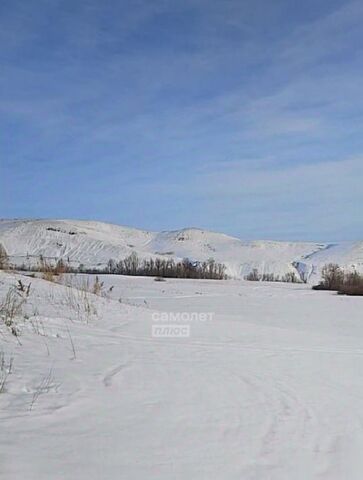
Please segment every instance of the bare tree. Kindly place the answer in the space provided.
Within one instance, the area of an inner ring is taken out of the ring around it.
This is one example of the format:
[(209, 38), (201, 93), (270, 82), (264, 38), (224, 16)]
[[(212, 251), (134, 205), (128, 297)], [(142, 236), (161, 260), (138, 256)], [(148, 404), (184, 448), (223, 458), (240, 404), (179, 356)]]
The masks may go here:
[(0, 269), (4, 269), (8, 268), (9, 264), (9, 258), (5, 249), (1, 243), (0, 245)]
[(256, 268), (255, 268), (247, 275), (246, 275), (245, 279), (249, 281), (259, 281), (261, 280), (261, 276)]
[(343, 284), (344, 280), (344, 273), (338, 264), (331, 263), (324, 266), (322, 270), (322, 283), (325, 288), (329, 290), (338, 290), (341, 285)]

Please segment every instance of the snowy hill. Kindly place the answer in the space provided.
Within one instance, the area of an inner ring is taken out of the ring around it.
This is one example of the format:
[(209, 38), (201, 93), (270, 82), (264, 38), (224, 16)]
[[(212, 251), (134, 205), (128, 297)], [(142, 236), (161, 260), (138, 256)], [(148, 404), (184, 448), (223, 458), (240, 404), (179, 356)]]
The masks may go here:
[(104, 266), (110, 258), (118, 259), (123, 258), (133, 251), (142, 252), (144, 246), (153, 238), (153, 234), (140, 230), (118, 226), (100, 222), (61, 220), (2, 220), (0, 224), (0, 242), (4, 247), (13, 262), (17, 263), (37, 261), (40, 255), (49, 258), (60, 259), (58, 258), (69, 259), (71, 263), (78, 264), (82, 263), (86, 266)]
[(179, 231), (159, 233), (150, 243), (154, 251), (163, 252), (171, 252), (178, 257), (189, 257), (199, 260), (203, 260), (213, 257), (216, 261), (226, 264), (229, 275), (240, 279), (256, 267), (260, 273), (273, 273), (277, 275), (283, 275), (287, 272), (294, 271), (293, 262), (319, 250), (323, 245), (312, 243), (300, 243), (265, 241), (252, 241), (248, 242), (222, 234), (196, 229), (184, 229)]
[(363, 243), (334, 245), (303, 242), (245, 241), (227, 235), (194, 228), (161, 232), (152, 232), (100, 222), (65, 220), (0, 220), (0, 242), (6, 250), (12, 262), (16, 265), (37, 263), (39, 256), (56, 259), (62, 258), (77, 266), (81, 263), (87, 267), (101, 267), (106, 265), (109, 259), (121, 260), (135, 251), (140, 258), (156, 257), (181, 259), (187, 257), (193, 260), (206, 260), (211, 257), (227, 266), (227, 273), (234, 278), (242, 278), (255, 267), (262, 273), (271, 273), (278, 275), (297, 270), (301, 273), (306, 272), (314, 279), (318, 277), (320, 267), (325, 263), (333, 261), (345, 266), (355, 265), (363, 269)]
[(298, 270), (308, 272), (310, 281), (315, 282), (319, 279), (321, 270), (324, 265), (330, 263), (336, 263), (346, 270), (355, 270), (359, 272), (363, 272), (363, 241), (358, 242), (346, 242), (338, 244), (328, 244), (325, 248), (306, 256), (298, 267)]

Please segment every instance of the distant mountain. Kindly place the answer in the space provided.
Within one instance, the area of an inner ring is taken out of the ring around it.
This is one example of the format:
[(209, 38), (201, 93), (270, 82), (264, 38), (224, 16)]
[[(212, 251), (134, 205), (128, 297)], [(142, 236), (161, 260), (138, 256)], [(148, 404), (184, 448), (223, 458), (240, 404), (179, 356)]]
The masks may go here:
[(217, 261), (225, 264), (229, 275), (235, 278), (242, 278), (254, 268), (258, 269), (260, 273), (272, 273), (280, 276), (293, 271), (308, 275), (313, 279), (317, 279), (322, 265), (328, 262), (335, 262), (347, 267), (356, 266), (359, 270), (363, 270), (363, 242), (334, 245), (317, 243), (262, 241), (245, 241), (223, 234), (195, 228), (188, 228), (176, 231), (152, 232), (100, 222), (67, 220), (0, 220), (0, 242), (8, 253), (12, 263), (19, 265), (23, 263), (30, 265), (35, 264), (41, 255), (48, 258), (57, 259), (61, 258), (70, 262), (75, 266), (82, 264), (87, 267), (104, 267), (109, 259), (120, 260), (134, 252), (141, 258), (158, 257), (180, 259), (187, 257), (193, 260), (201, 261), (212, 257)]

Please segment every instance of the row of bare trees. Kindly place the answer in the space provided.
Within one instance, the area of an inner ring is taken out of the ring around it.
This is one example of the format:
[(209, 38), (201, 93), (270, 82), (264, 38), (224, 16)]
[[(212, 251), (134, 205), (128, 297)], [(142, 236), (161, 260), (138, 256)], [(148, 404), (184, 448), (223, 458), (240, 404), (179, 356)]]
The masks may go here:
[(50, 262), (42, 256), (40, 256), (37, 265), (20, 267), (21, 270), (37, 271), (42, 273), (44, 278), (51, 279), (51, 277), (67, 273), (113, 274), (137, 276), (147, 276), (171, 278), (219, 279), (218, 280), (227, 278), (225, 271), (226, 269), (225, 265), (217, 262), (211, 258), (203, 262), (193, 262), (186, 258), (181, 261), (175, 261), (169, 258), (165, 259), (159, 258), (140, 259), (134, 251), (132, 254), (123, 259), (118, 261), (110, 259), (105, 268), (92, 268), (86, 267), (82, 264), (76, 267), (69, 264), (71, 263), (62, 259)]
[(356, 295), (363, 296), (363, 275), (362, 275), (356, 271), (345, 272), (338, 264), (330, 263), (323, 267), (321, 275), (321, 282), (312, 288), (315, 290), (329, 290), (336, 291), (341, 294), (350, 295)]
[(288, 272), (282, 276), (271, 273), (266, 273), (260, 274), (256, 268), (249, 273), (245, 276), (245, 280), (252, 281), (257, 281), (276, 282), (297, 283), (301, 283), (302, 281), (295, 272)]
[[(41, 255), (37, 266), (22, 266), (19, 270), (29, 270), (42, 272), (46, 279), (65, 273), (80, 273), (111, 274), (173, 278), (217, 279), (222, 280), (227, 278), (225, 265), (217, 262), (212, 258), (202, 262), (193, 262), (186, 258), (177, 262), (172, 259), (151, 258), (141, 260), (134, 251), (132, 254), (122, 260), (117, 261), (110, 259), (106, 267), (102, 269), (98, 268), (86, 268), (82, 265), (75, 267), (61, 259), (56, 262), (50, 263)], [(345, 272), (338, 264), (330, 263), (323, 267), (321, 275), (321, 282), (312, 288), (316, 290), (332, 290), (342, 294), (353, 295), (363, 295), (363, 276), (355, 271)], [(266, 273), (260, 274), (257, 269), (253, 269), (244, 279), (251, 281), (263, 281), (297, 283), (304, 281), (294, 272), (288, 272), (283, 276)], [(0, 269), (6, 269), (11, 267), (7, 253), (0, 243)]]
[(133, 253), (121, 261), (109, 260), (107, 267), (103, 272), (106, 273), (125, 275), (151, 276), (155, 277), (176, 278), (216, 279), (221, 280), (226, 278), (225, 265), (218, 263), (212, 258), (203, 262), (193, 262), (186, 258), (181, 261), (176, 261), (170, 258), (166, 259), (159, 258), (139, 259), (136, 253)]

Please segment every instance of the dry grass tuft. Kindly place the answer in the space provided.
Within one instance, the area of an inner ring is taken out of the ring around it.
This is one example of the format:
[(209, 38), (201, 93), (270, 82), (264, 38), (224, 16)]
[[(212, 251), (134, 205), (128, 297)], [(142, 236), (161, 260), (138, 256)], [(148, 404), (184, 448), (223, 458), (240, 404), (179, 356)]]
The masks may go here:
[(22, 294), (16, 286), (11, 286), (8, 291), (4, 299), (0, 304), (0, 318), (4, 324), (10, 331), (15, 337), (18, 337), (20, 332), (16, 322), (18, 318), (23, 316), (23, 307), (26, 302), (27, 296)]
[(6, 359), (5, 355), (3, 351), (1, 351), (0, 354), (0, 394), (5, 392), (6, 380), (7, 382), (8, 376), (12, 373), (13, 367), (13, 357)]

